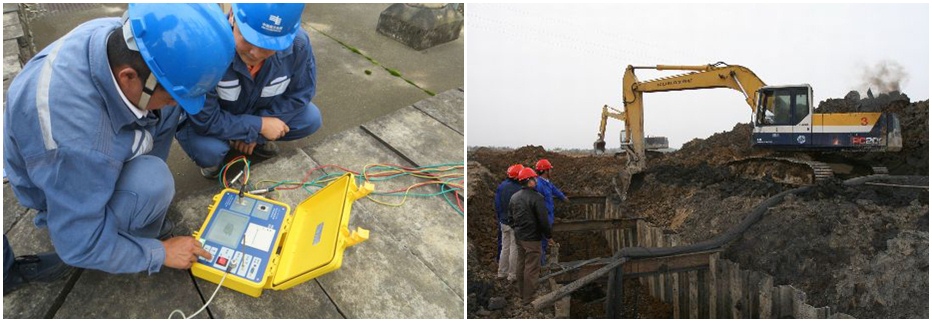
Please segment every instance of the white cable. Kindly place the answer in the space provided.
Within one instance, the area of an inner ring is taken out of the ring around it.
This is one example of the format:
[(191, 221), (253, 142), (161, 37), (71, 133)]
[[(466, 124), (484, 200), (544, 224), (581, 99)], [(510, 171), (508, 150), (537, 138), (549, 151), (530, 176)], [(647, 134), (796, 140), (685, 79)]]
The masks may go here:
[(231, 263), (230, 267), (228, 268), (223, 276), (219, 282), (216, 289), (206, 303), (196, 312), (190, 316), (186, 316), (180, 309), (173, 310), (167, 319), (171, 319), (177, 313), (181, 314), (182, 319), (188, 319), (192, 318), (196, 316), (206, 309), (206, 307), (210, 304), (221, 287), (226, 277), (233, 268), (234, 270), (237, 263)]

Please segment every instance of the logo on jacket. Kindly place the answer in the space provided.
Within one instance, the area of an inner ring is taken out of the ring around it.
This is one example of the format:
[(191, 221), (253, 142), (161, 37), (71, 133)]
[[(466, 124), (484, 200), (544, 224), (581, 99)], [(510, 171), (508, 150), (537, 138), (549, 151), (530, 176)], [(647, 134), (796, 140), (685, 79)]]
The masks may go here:
[(134, 140), (132, 148), (133, 156), (129, 160), (135, 159), (137, 157), (148, 153), (152, 150), (153, 146), (153, 138), (150, 132), (146, 130), (142, 130), (136, 129), (134, 135)]
[(280, 33), (282, 32), (281, 22), (281, 18), (279, 16), (275, 15), (270, 15), (268, 19), (275, 25), (263, 22), (262, 25), (262, 29), (264, 29), (271, 32)]

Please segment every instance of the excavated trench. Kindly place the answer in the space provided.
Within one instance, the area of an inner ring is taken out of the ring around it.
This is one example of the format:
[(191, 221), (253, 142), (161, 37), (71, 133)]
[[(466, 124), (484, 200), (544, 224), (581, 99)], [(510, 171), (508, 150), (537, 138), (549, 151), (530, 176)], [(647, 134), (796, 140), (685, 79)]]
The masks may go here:
[[(860, 318), (928, 318), (928, 190), (899, 186), (928, 186), (928, 101), (910, 103), (894, 99), (887, 106), (899, 113), (904, 137), (904, 151), (890, 154), (846, 154), (842, 157), (886, 166), (892, 174), (927, 176), (907, 182), (889, 182), (879, 185), (845, 186), (839, 178), (821, 182), (808, 192), (788, 196), (750, 229), (725, 247), (721, 256), (744, 269), (772, 275), (774, 285), (791, 285), (808, 294), (807, 303), (815, 307), (830, 307), (832, 312), (842, 312)], [(736, 224), (761, 201), (797, 186), (761, 177), (740, 175), (725, 165), (729, 161), (756, 154), (748, 145), (749, 125), (739, 124), (732, 130), (687, 143), (677, 152), (652, 158), (640, 182), (629, 193), (621, 212), (642, 217), (666, 234), (675, 234), (683, 245), (718, 236)], [(531, 146), (513, 150), (476, 149), (469, 152), (470, 172), (468, 231), (469, 250), (468, 277), (470, 302), (476, 295), (474, 286), (488, 283), (486, 298), (502, 296), (511, 301), (508, 286), (494, 281), (497, 225), (491, 207), (492, 194), (508, 166), (514, 163), (533, 164), (538, 158), (549, 158), (555, 167), (552, 181), (570, 196), (613, 195), (612, 180), (624, 163), (624, 158), (562, 155)], [(554, 238), (561, 244), (560, 262), (611, 256), (610, 245), (600, 233), (590, 232), (557, 233)], [(572, 294), (571, 317), (604, 317), (605, 285), (600, 281)], [(670, 305), (644, 294), (625, 292), (626, 317), (636, 309), (639, 317), (672, 317)], [(503, 310), (488, 311), (479, 301), (468, 306), (469, 317), (552, 317), (552, 310), (537, 312), (510, 305)], [(582, 206), (557, 203), (557, 221), (586, 218)], [(625, 290), (638, 290), (638, 280), (625, 280)], [(837, 105), (837, 100), (828, 100), (819, 107)], [(489, 171), (478, 171), (480, 165)]]

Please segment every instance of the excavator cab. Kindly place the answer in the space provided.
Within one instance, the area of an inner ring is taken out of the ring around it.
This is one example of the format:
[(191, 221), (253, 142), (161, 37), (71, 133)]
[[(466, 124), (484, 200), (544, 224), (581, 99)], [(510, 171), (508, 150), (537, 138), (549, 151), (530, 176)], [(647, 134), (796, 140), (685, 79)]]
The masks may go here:
[(755, 113), (753, 133), (755, 146), (789, 147), (795, 149), (806, 149), (812, 145), (813, 126), (812, 128), (813, 109), (811, 101), (812, 88), (808, 85), (777, 86), (765, 86), (760, 88), (757, 93), (758, 104)]
[(899, 151), (902, 146), (899, 121), (894, 113), (878, 112), (816, 113), (812, 101), (812, 88), (807, 84), (784, 86), (763, 86), (757, 92), (757, 106), (755, 112), (752, 144), (757, 147), (773, 148), (779, 150), (856, 151), (883, 151), (892, 152)]
[(759, 100), (756, 118), (756, 124), (763, 126), (797, 126), (807, 119), (811, 119), (812, 107), (810, 99), (811, 95), (811, 88), (807, 85), (799, 86), (764, 87), (759, 90), (758, 95)]

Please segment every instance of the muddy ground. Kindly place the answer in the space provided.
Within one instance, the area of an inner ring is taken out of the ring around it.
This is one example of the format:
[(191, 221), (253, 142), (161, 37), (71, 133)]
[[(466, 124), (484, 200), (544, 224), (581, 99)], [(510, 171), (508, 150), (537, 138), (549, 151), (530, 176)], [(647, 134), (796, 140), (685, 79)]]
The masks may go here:
[[(775, 283), (792, 285), (806, 291), (810, 305), (823, 306), (861, 318), (928, 318), (928, 190), (874, 185), (844, 186), (841, 177), (820, 183), (808, 193), (790, 197), (769, 211), (761, 221), (725, 248), (724, 257), (740, 264), (742, 268), (763, 271), (775, 277)], [(770, 176), (745, 176), (727, 166), (727, 162), (748, 156), (774, 154), (750, 148), (750, 124), (737, 124), (732, 130), (688, 142), (675, 153), (649, 156), (648, 168), (631, 189), (623, 207), (624, 213), (647, 218), (653, 224), (680, 235), (685, 242), (697, 242), (716, 236), (734, 225), (762, 200), (796, 186), (772, 180)], [(471, 300), (477, 284), (494, 282), (497, 227), (491, 205), (494, 188), (504, 178), (505, 168), (514, 163), (531, 164), (540, 158), (548, 158), (555, 166), (551, 180), (570, 196), (614, 194), (612, 179), (623, 167), (624, 159), (610, 156), (569, 156), (546, 151), (540, 147), (529, 146), (513, 150), (476, 149), (469, 152), (470, 170), (468, 233), (470, 262), (468, 266)], [(898, 113), (903, 133), (904, 149), (896, 153), (851, 153), (818, 155), (813, 157), (851, 160), (888, 168), (891, 174), (926, 176), (919, 179), (887, 181), (891, 185), (928, 186), (928, 101), (911, 102), (901, 94), (887, 96), (880, 110)], [(611, 256), (608, 245), (597, 233), (555, 237), (561, 244), (561, 261)], [(604, 290), (594, 285), (573, 296), (572, 317), (603, 317)], [(832, 112), (877, 109), (873, 101), (848, 99), (821, 101), (819, 109)], [(638, 317), (672, 317), (668, 306), (653, 300), (638, 300)], [(507, 309), (477, 316), (481, 307), (470, 303), (467, 312), (469, 317), (551, 317), (553, 312), (517, 314)], [(582, 216), (573, 207), (557, 203), (557, 221)], [(506, 288), (496, 285), (486, 291), (486, 297), (507, 296)], [(774, 176), (796, 169), (764, 165)], [(634, 307), (632, 299), (627, 299), (626, 307)]]

